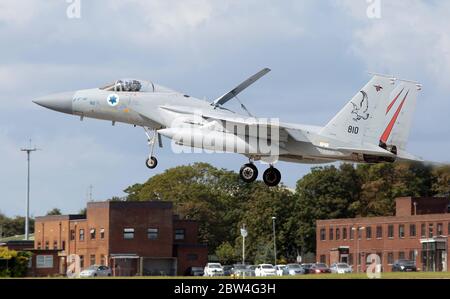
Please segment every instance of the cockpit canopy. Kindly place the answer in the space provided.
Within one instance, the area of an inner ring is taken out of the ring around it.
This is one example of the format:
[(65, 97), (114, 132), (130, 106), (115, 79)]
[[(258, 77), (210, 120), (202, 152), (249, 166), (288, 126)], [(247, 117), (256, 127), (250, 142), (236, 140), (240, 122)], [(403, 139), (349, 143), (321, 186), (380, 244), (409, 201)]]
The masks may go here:
[(100, 89), (108, 91), (121, 92), (175, 92), (160, 85), (157, 85), (149, 81), (144, 80), (132, 79), (121, 79), (112, 83), (100, 88)]

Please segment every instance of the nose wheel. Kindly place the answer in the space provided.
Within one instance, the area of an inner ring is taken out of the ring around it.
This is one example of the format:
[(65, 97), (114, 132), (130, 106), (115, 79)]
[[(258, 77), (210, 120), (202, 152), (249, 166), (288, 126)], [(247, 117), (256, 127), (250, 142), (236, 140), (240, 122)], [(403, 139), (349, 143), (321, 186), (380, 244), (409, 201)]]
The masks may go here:
[(253, 182), (257, 179), (258, 175), (258, 170), (254, 164), (253, 163), (249, 163), (242, 166), (239, 173), (240, 175), (240, 177), (244, 182), (249, 183)]
[(156, 158), (152, 156), (153, 157), (149, 157), (146, 161), (146, 166), (150, 169), (155, 169), (157, 166), (158, 162)]
[(267, 186), (271, 187), (275, 187), (276, 186), (280, 183), (281, 179), (281, 175), (280, 171), (272, 166), (271, 165), (263, 174), (263, 180)]

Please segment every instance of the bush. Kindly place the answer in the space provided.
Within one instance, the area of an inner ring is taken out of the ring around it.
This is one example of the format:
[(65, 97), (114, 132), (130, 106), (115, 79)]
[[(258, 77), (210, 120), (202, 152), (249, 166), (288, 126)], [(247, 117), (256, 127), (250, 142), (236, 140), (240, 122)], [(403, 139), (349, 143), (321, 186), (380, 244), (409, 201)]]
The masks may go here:
[(19, 252), (12, 250), (10, 250), (5, 247), (0, 247), (0, 277), (22, 277), (26, 276), (28, 263), (31, 257), (31, 252)]

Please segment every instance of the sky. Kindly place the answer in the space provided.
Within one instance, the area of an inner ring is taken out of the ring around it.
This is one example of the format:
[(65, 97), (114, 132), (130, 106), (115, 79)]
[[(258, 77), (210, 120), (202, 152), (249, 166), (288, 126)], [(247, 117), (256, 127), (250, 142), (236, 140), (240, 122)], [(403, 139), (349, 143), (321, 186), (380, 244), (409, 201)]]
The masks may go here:
[[(449, 161), (450, 137), (449, 115), (450, 73), (450, 1), (396, 0), (304, 0), (145, 0), (1, 0), (0, 5), (0, 109), (0, 211), (8, 216), (25, 215), (27, 156), (19, 149), (28, 145), (28, 139), (40, 150), (32, 154), (31, 169), (31, 215), (39, 216), (56, 207), (67, 213), (76, 213), (87, 204), (90, 184), (93, 200), (100, 200), (124, 195), (123, 190), (130, 185), (144, 182), (150, 177), (172, 167), (198, 162), (207, 162), (217, 167), (236, 171), (247, 161), (245, 157), (232, 154), (173, 154), (166, 139), (164, 149), (157, 149), (158, 169), (150, 171), (144, 165), (148, 152), (145, 134), (141, 128), (89, 119), (80, 122), (79, 118), (47, 110), (32, 103), (33, 99), (47, 94), (101, 86), (120, 78), (128, 77), (146, 79), (202, 99), (213, 100), (265, 66), (273, 71), (239, 96), (254, 116), (277, 117), (283, 121), (324, 126), (369, 79), (368, 71), (394, 75), (398, 78), (420, 81), (424, 87), (417, 104), (408, 151), (429, 160), (440, 162)], [(311, 165), (281, 163), (277, 164), (283, 176), (282, 183), (294, 189), (297, 180), (310, 171)]]

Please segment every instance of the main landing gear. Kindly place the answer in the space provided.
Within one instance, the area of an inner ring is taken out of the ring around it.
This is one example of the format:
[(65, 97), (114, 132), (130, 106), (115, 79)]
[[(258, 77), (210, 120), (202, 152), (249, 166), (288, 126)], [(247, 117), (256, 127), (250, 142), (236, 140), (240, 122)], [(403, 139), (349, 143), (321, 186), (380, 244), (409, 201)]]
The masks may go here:
[[(240, 177), (243, 181), (247, 183), (251, 183), (255, 181), (257, 179), (258, 175), (258, 170), (255, 165), (251, 162), (242, 166), (239, 173)], [(263, 174), (263, 180), (267, 186), (271, 187), (275, 187), (276, 186), (280, 183), (281, 179), (281, 175), (280, 171), (271, 165)]]
[(148, 168), (152, 169), (156, 168), (158, 164), (158, 160), (153, 156), (155, 143), (156, 143), (156, 139), (158, 138), (160, 147), (161, 147), (161, 140), (159, 139), (159, 135), (156, 130), (157, 129), (153, 130), (153, 134), (151, 137), (150, 134), (149, 129), (144, 127), (145, 133), (147, 136), (148, 140), (148, 144), (150, 148), (150, 153), (145, 163)]

